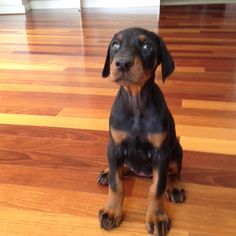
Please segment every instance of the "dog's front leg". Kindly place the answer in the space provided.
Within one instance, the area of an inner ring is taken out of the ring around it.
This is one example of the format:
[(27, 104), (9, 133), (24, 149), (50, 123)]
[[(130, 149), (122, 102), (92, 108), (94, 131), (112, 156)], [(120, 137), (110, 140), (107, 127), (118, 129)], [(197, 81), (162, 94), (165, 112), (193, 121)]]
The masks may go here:
[(122, 220), (123, 216), (122, 207), (124, 196), (123, 190), (123, 186), (121, 178), (122, 173), (120, 164), (119, 163), (119, 155), (120, 155), (115, 145), (111, 141), (108, 146), (108, 161), (109, 165), (108, 192), (108, 197), (107, 201), (104, 206), (99, 212), (99, 216), (100, 226), (106, 230), (110, 230), (115, 227), (119, 226)]
[(161, 159), (159, 162), (158, 166), (154, 166), (153, 169), (153, 181), (151, 186), (150, 187), (148, 197), (148, 207), (146, 217), (146, 228), (149, 233), (152, 234), (159, 236), (166, 236), (170, 227), (170, 221), (167, 214), (164, 211), (163, 206), (164, 194), (166, 186), (167, 179), (168, 161), (165, 159)]

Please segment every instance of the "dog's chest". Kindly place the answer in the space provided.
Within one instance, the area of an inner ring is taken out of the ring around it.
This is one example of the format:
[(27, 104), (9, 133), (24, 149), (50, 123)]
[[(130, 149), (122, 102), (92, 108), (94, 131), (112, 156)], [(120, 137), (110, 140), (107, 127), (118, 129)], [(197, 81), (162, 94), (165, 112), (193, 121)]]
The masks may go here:
[(137, 110), (135, 112), (128, 110), (125, 111), (121, 109), (117, 114), (113, 113), (112, 116), (113, 116), (110, 120), (110, 125), (117, 130), (125, 131), (129, 135), (121, 142), (122, 153), (124, 164), (130, 168), (134, 172), (139, 175), (146, 176), (152, 176), (152, 163), (153, 153), (156, 151), (151, 142), (149, 142), (148, 137), (149, 133), (159, 130), (158, 123), (159, 123), (157, 113), (153, 112), (151, 107), (147, 107), (144, 112)]
[(121, 144), (121, 153), (123, 160), (124, 165), (134, 172), (138, 175), (145, 176), (151, 176), (152, 174), (152, 165), (154, 149), (153, 145), (149, 142), (147, 140), (144, 136), (140, 135), (136, 136), (130, 136), (124, 140)]
[(163, 131), (163, 127), (162, 122), (160, 116), (153, 105), (149, 103), (149, 106), (144, 108), (145, 109), (130, 109), (124, 106), (124, 107), (121, 106), (117, 108), (117, 107), (113, 110), (112, 111), (110, 119), (110, 125), (116, 129), (118, 130), (122, 130), (128, 132), (131, 136), (135, 137), (138, 136), (142, 138), (142, 139), (150, 133), (156, 133), (161, 132)]

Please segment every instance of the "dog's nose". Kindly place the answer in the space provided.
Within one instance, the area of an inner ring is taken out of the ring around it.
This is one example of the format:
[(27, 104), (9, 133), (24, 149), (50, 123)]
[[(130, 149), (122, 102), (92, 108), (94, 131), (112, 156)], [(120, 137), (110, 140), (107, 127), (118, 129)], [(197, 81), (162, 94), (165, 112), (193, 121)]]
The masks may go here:
[(133, 65), (134, 62), (133, 61), (131, 58), (121, 58), (123, 59), (118, 59), (115, 63), (116, 69), (120, 71), (127, 72), (128, 72)]

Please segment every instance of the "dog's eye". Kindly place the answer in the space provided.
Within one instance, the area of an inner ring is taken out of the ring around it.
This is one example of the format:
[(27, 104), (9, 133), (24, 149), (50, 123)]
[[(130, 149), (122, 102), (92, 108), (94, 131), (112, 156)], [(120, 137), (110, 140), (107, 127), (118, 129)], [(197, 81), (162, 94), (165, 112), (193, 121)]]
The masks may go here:
[(113, 50), (117, 51), (117, 49), (118, 51), (120, 47), (120, 43), (116, 41), (112, 43), (112, 46)]
[(152, 47), (150, 43), (148, 42), (144, 42), (143, 47), (142, 47), (144, 51), (148, 51), (152, 49)]

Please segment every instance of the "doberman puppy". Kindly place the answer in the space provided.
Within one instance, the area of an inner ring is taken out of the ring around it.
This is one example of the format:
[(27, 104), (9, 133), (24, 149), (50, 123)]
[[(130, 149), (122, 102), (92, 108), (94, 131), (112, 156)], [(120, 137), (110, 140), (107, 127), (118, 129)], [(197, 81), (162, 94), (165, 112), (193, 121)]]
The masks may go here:
[(113, 81), (117, 83), (120, 87), (117, 95), (112, 107), (109, 123), (109, 131), (110, 137), (108, 147), (108, 160), (109, 168), (101, 172), (98, 178), (98, 183), (102, 185), (109, 185), (108, 199), (105, 205), (99, 212), (99, 219), (101, 227), (107, 230), (119, 226), (123, 218), (122, 207), (124, 196), (121, 177), (129, 171), (142, 176), (153, 176), (153, 181), (148, 196), (148, 207), (146, 215), (146, 225), (147, 231), (151, 234), (165, 236), (170, 228), (170, 221), (163, 208), (163, 199), (165, 191), (169, 200), (177, 203), (185, 200), (185, 190), (177, 188), (182, 165), (182, 148), (176, 136), (175, 126), (173, 118), (168, 108), (163, 95), (160, 89), (155, 83), (155, 71), (157, 66), (161, 64), (162, 70), (162, 78), (163, 82), (173, 72), (175, 67), (174, 62), (161, 37), (152, 32), (139, 28), (128, 28), (116, 34), (110, 42), (102, 75), (105, 78), (110, 75)]

